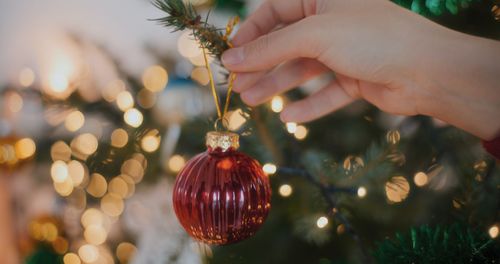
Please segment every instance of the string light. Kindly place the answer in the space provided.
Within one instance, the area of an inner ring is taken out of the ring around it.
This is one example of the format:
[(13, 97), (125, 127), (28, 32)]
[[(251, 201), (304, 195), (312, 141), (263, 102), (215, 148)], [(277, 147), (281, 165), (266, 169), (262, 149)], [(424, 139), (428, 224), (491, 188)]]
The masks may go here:
[(489, 236), (493, 239), (497, 238), (499, 234), (499, 230), (500, 231), (498, 226), (496, 225), (494, 225), (490, 227), (488, 231)]
[(417, 172), (414, 176), (414, 182), (418, 187), (422, 187), (426, 185), (428, 182), (428, 175), (423, 172)]
[(158, 65), (155, 65), (150, 67), (145, 70), (142, 76), (142, 81), (145, 88), (152, 92), (157, 92), (161, 91), (166, 87), (168, 80), (168, 75), (166, 70), (162, 67)]
[(66, 91), (69, 85), (69, 81), (67, 77), (65, 75), (56, 73), (51, 76), (49, 80), (50, 89), (55, 92), (58, 93), (62, 93)]
[(88, 208), (90, 209), (85, 210), (81, 217), (81, 222), (84, 228), (85, 227), (86, 228), (92, 225), (103, 225), (103, 216), (101, 212), (97, 209), (93, 208)]
[(69, 177), (68, 177), (62, 182), (54, 182), (53, 184), (54, 188), (58, 194), (64, 197), (66, 197), (70, 195), (73, 191), (74, 190), (74, 186), (71, 178)]
[(155, 105), (156, 101), (156, 94), (146, 89), (141, 89), (137, 95), (138, 104), (142, 107), (146, 109), (152, 108)]
[(98, 198), (103, 196), (106, 193), (107, 189), (107, 183), (104, 177), (97, 173), (95, 173), (91, 175), (89, 183), (87, 187), (87, 192), (94, 197)]
[(79, 257), (74, 253), (68, 253), (64, 255), (63, 260), (64, 264), (81, 264), (81, 261)]
[(52, 164), (51, 169), (51, 176), (54, 182), (59, 183), (65, 182), (68, 177), (69, 176), (67, 164), (65, 162), (61, 161), (56, 161)]
[(128, 185), (123, 178), (119, 177), (115, 177), (109, 182), (108, 189), (109, 193), (115, 194), (122, 198), (122, 199), (128, 196)]
[(178, 155), (174, 155), (169, 159), (168, 164), (169, 169), (173, 172), (179, 172), (185, 165), (185, 160), (182, 156)]
[(268, 175), (272, 175), (272, 174), (276, 173), (277, 169), (276, 165), (275, 165), (271, 163), (266, 163), (262, 168), (264, 172)]
[(5, 96), (6, 103), (8, 107), (11, 112), (16, 113), (21, 111), (23, 107), (23, 98), (16, 92), (8, 92)]
[(134, 258), (132, 257), (136, 254), (137, 248), (132, 244), (127, 242), (123, 242), (119, 244), (116, 250), (116, 255), (120, 263), (128, 263), (130, 259)]
[(115, 217), (119, 216), (123, 211), (124, 209), (124, 205), (123, 201), (121, 197), (117, 195), (112, 193), (107, 193), (101, 200), (101, 210), (106, 214), (110, 216)]
[(367, 194), (367, 189), (364, 187), (362, 186), (357, 189), (357, 194), (359, 198), (364, 198)]
[(139, 160), (133, 158), (126, 161), (122, 164), (121, 171), (122, 174), (127, 175), (131, 177), (135, 183), (137, 183), (141, 181), (144, 175), (145, 165), (143, 166)]
[(194, 38), (189, 31), (186, 31), (179, 37), (178, 42), (178, 50), (181, 55), (185, 57), (190, 58), (201, 56), (202, 56), (202, 51), (199, 45), (199, 44)]
[(279, 194), (283, 197), (288, 197), (292, 194), (293, 190), (291, 186), (287, 184), (284, 184), (279, 187)]
[(299, 140), (301, 140), (305, 139), (308, 133), (307, 127), (300, 125), (299, 126), (298, 125), (294, 134), (295, 138)]
[(191, 78), (196, 81), (200, 84), (204, 86), (209, 84), (209, 75), (207, 70), (206, 67), (195, 67), (191, 73)]
[(316, 222), (317, 227), (321, 229), (327, 226), (329, 221), (327, 217), (323, 216), (319, 218), (318, 218)]
[(159, 135), (159, 131), (155, 129), (149, 132), (142, 138), (141, 143), (141, 148), (146, 152), (150, 152), (150, 153), (155, 151), (159, 148), (160, 144), (161, 137)]
[(68, 131), (73, 132), (77, 131), (78, 130), (84, 125), (85, 119), (85, 118), (82, 112), (78, 111), (73, 111), (66, 117), (65, 122), (65, 126)]
[(74, 139), (72, 146), (79, 152), (85, 155), (91, 155), (96, 152), (96, 151), (98, 147), (98, 140), (93, 134), (87, 133), (80, 135)]
[(107, 235), (106, 230), (100, 225), (89, 225), (89, 226), (85, 228), (84, 235), (85, 240), (90, 244), (96, 245), (100, 245), (106, 241)]
[(406, 199), (408, 195), (410, 190), (410, 186), (408, 182), (404, 177), (400, 176), (395, 176), (390, 179), (385, 185), (385, 190), (388, 201), (391, 202), (396, 203), (401, 202)]
[(36, 145), (34, 141), (32, 139), (28, 138), (24, 138), (19, 140), (15, 143), (14, 147), (16, 154), (16, 156), (20, 159), (25, 159), (29, 158), (35, 154), (36, 150)]
[(102, 95), (105, 100), (111, 103), (117, 99), (118, 94), (120, 94), (120, 92), (125, 91), (125, 83), (121, 80), (117, 79), (108, 83), (102, 91)]
[(132, 96), (130, 92), (126, 91), (123, 91), (119, 93), (116, 99), (116, 102), (119, 109), (124, 112), (128, 110), (134, 106), (134, 101)]
[(129, 125), (135, 128), (139, 127), (142, 123), (143, 121), (143, 117), (142, 113), (138, 110), (134, 108), (131, 108), (124, 113), (124, 121)]
[(288, 133), (293, 134), (296, 132), (297, 127), (297, 123), (293, 122), (288, 122), (287, 121), (286, 126)]
[(85, 262), (90, 263), (94, 262), (98, 260), (99, 256), (98, 248), (94, 245), (88, 244), (84, 244), (86, 245), (83, 245), (79, 248), (78, 253), (82, 261), (83, 260)]
[(284, 106), (284, 102), (282, 97), (280, 96), (274, 96), (271, 101), (271, 110), (276, 113), (278, 113), (282, 111)]
[(111, 145), (114, 147), (121, 148), (125, 146), (128, 142), (128, 134), (124, 129), (118, 128), (113, 131), (111, 135)]
[(51, 150), (51, 157), (53, 161), (60, 160), (65, 161), (69, 161), (71, 157), (72, 152), (71, 149), (65, 142), (61, 141), (57, 141), (52, 145)]
[(68, 173), (72, 180), (72, 182), (75, 187), (81, 184), (85, 178), (85, 174), (86, 172), (84, 166), (79, 161), (73, 160), (67, 164)]
[(28, 68), (23, 68), (25, 69), (22, 69), (19, 75), (19, 80), (18, 80), (22, 87), (28, 87), (30, 86), (34, 83), (35, 79), (35, 74), (32, 69)]

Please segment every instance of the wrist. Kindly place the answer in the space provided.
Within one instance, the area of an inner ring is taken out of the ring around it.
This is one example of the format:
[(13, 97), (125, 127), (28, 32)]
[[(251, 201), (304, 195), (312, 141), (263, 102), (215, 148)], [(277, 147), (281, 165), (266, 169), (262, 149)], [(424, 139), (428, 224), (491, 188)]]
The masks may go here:
[(500, 94), (497, 88), (500, 81), (500, 73), (497, 64), (500, 59), (500, 44), (492, 40), (484, 39), (445, 29), (422, 46), (423, 50), (431, 51), (420, 54), (421, 59), (416, 76), (419, 92), (418, 105), (419, 113), (435, 117), (460, 128), (485, 140), (493, 139), (500, 130)]

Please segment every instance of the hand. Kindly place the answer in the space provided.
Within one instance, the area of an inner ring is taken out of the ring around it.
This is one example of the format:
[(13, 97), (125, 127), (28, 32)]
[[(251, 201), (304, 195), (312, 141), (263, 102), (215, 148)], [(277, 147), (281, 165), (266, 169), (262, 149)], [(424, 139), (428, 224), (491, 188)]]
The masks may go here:
[(313, 95), (287, 106), (280, 115), (283, 121), (307, 122), (325, 115), (361, 98), (390, 113), (408, 115), (424, 114), (434, 116), (486, 139), (493, 138), (500, 129), (500, 94), (497, 90), (500, 74), (496, 65), (500, 60), (500, 46), (497, 42), (478, 38), (452, 31), (429, 21), (386, 0), (268, 0), (242, 24), (232, 42), (236, 47), (225, 52), (221, 59), (228, 69), (237, 73), (234, 90), (241, 93), (242, 100), (252, 106), (263, 103), (275, 95), (295, 87), (308, 80), (328, 71), (336, 72), (336, 79)]

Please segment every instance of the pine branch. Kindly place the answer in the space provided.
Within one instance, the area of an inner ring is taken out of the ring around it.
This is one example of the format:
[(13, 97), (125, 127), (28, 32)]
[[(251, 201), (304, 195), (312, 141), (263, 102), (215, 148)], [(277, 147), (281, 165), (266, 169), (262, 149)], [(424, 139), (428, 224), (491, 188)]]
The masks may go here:
[(221, 30), (203, 20), (191, 4), (185, 3), (181, 0), (155, 0), (153, 3), (156, 7), (166, 13), (167, 13), (167, 16), (152, 20), (158, 22), (162, 25), (173, 29), (173, 31), (192, 30), (192, 33), (195, 39), (199, 41), (201, 46), (206, 49), (219, 60), (223, 52), (229, 48), (228, 43), (227, 43)]

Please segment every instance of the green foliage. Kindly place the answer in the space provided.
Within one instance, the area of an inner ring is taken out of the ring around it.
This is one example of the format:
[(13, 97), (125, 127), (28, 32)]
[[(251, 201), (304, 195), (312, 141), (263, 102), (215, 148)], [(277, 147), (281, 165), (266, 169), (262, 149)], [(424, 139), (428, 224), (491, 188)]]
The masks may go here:
[(413, 11), (413, 12), (427, 16), (439, 16), (446, 13), (450, 13), (454, 15), (458, 14), (460, 10), (468, 8), (472, 2), (477, 2), (477, 0), (392, 0), (396, 3)]
[(200, 15), (196, 11), (194, 7), (189, 3), (185, 3), (181, 0), (155, 0), (153, 4), (159, 9), (168, 14), (167, 16), (152, 20), (156, 21), (165, 26), (173, 29), (173, 31), (178, 31), (187, 29), (192, 30), (193, 35), (200, 43), (204, 47), (213, 55), (219, 59), (224, 51), (229, 48), (222, 31), (202, 20)]
[(380, 243), (374, 254), (378, 263), (497, 263), (500, 258), (500, 246), (498, 242), (488, 238), (486, 233), (457, 224), (446, 227), (435, 226), (437, 227), (422, 226), (417, 228), (412, 228), (409, 233), (397, 233), (394, 239), (387, 239)]

